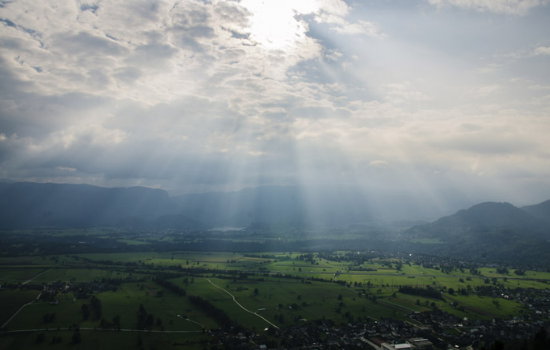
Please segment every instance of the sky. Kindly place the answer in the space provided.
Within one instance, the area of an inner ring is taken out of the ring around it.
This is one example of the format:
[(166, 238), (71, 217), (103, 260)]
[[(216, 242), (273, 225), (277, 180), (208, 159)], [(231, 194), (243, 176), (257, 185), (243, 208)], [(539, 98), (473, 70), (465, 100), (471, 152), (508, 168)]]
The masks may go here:
[(144, 186), (167, 189), (172, 194), (231, 190), (266, 185), (352, 186), (368, 190), (410, 193), (432, 200), (457, 194), (477, 199), (533, 204), (550, 198), (550, 5), (548, 0), (242, 0), (238, 1), (68, 0), (42, 1), (0, 1), (0, 180), (93, 184), (101, 186)]

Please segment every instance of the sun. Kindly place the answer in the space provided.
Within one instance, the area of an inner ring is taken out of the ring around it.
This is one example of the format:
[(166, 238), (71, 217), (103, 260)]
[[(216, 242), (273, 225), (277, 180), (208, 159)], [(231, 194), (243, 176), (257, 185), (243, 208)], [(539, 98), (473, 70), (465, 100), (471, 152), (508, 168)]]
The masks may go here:
[(286, 0), (268, 1), (245, 0), (240, 3), (253, 15), (250, 18), (250, 39), (268, 50), (274, 50), (291, 51), (297, 47), (299, 43), (307, 40), (307, 36), (308, 26), (306, 22), (298, 18), (299, 15), (313, 13), (318, 10), (318, 6), (315, 1), (292, 1)]

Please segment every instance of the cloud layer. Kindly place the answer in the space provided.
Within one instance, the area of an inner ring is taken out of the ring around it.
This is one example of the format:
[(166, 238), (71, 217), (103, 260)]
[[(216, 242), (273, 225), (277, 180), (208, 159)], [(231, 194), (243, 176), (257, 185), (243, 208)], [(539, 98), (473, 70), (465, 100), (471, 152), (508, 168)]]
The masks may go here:
[[(0, 15), (0, 178), (30, 181), (82, 182), (111, 186), (145, 185), (169, 189), (176, 193), (233, 189), (264, 184), (349, 184), (390, 190), (428, 192), (435, 188), (461, 188), (475, 196), (479, 188), (492, 195), (523, 190), (526, 201), (548, 194), (550, 186), (550, 146), (547, 135), (550, 131), (549, 41), (542, 35), (530, 35), (539, 20), (532, 10), (537, 6), (545, 17), (546, 1), (483, 1), (433, 0), (416, 2), (414, 6), (389, 8), (385, 1), (352, 6), (340, 0), (278, 1), (71, 1), (22, 1), (1, 3)], [(450, 8), (463, 8), (467, 13), (455, 14)], [(511, 27), (498, 27), (509, 25), (509, 15), (516, 16)]]

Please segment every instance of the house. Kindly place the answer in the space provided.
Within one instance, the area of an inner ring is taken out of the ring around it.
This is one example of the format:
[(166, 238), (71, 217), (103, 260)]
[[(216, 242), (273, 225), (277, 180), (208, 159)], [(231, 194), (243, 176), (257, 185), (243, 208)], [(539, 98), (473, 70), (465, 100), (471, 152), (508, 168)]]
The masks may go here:
[(422, 338), (412, 338), (408, 340), (408, 343), (412, 345), (414, 349), (429, 350), (433, 349), (433, 343), (426, 339)]
[(407, 343), (399, 344), (383, 343), (382, 346), (382, 350), (408, 350), (412, 349), (412, 345)]

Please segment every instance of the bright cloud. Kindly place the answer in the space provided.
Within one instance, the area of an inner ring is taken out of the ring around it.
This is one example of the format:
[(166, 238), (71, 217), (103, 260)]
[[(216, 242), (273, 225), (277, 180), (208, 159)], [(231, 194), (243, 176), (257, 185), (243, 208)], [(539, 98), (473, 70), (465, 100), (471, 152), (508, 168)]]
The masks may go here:
[[(530, 17), (533, 8), (547, 9), (545, 1), (429, 1), (438, 8), (449, 5), (479, 11), (476, 32), (466, 30), (474, 19), (416, 6), (401, 8), (399, 4), (348, 4), (342, 0), (272, 1), (121, 1), (22, 1), (2, 3), (0, 18), (0, 177), (18, 180), (84, 182), (102, 185), (159, 185), (177, 191), (232, 189), (263, 184), (358, 183), (370, 186), (420, 188), (443, 179), (464, 185), (499, 179), (513, 188), (513, 184), (548, 185), (550, 170), (548, 141), (550, 104), (546, 87), (550, 72), (545, 36)], [(520, 15), (512, 25), (508, 17), (492, 15), (489, 22), (483, 12)], [(503, 28), (513, 26), (514, 36), (491, 29), (495, 22)], [(522, 52), (511, 59), (502, 57), (508, 52)]]

